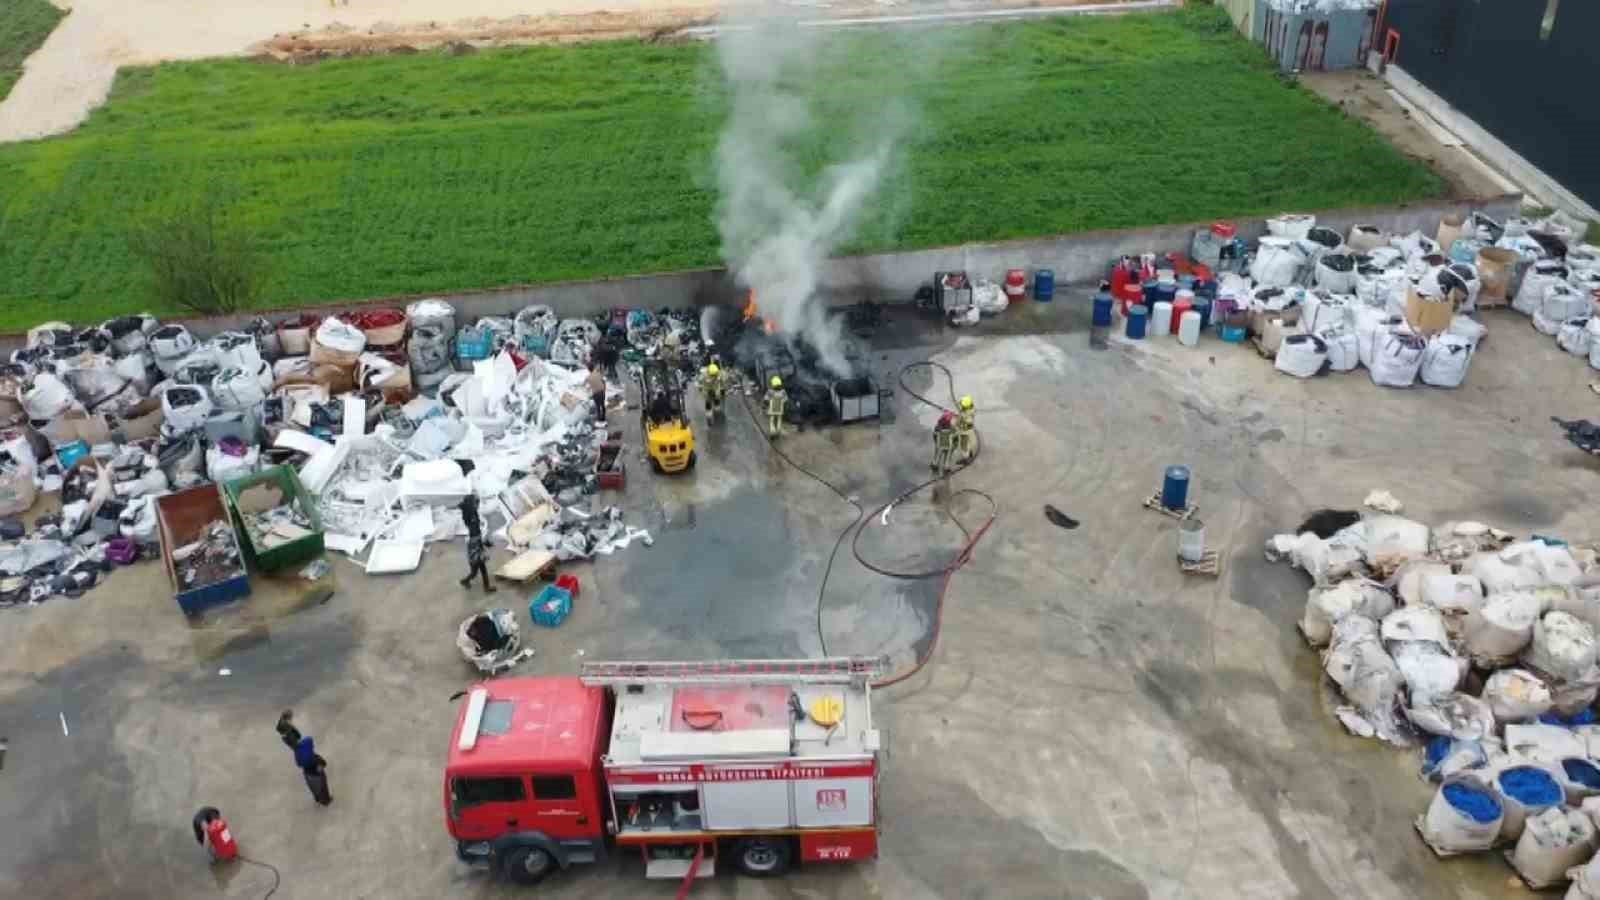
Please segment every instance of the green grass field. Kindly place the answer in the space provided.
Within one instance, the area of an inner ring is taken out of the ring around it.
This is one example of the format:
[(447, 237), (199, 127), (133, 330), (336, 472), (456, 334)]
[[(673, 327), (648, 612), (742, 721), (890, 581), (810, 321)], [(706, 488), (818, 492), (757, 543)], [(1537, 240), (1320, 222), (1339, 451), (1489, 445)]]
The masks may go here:
[[(16, 330), (50, 317), (89, 321), (150, 306), (125, 241), (128, 223), (156, 205), (219, 184), (269, 249), (274, 275), (264, 301), (270, 306), (702, 267), (719, 263), (712, 156), (724, 101), (711, 48), (701, 45), (613, 44), (349, 59), (296, 67), (241, 60), (175, 64), (123, 71), (108, 102), (77, 132), (57, 139), (0, 147), (0, 330)], [(915, 32), (855, 33), (828, 52), (849, 55), (853, 64), (822, 88), (827, 122), (874, 114), (874, 98), (901, 89), (918, 102), (920, 124), (850, 251), (919, 247), (1307, 209), (1402, 202), (1438, 194), (1443, 184), (1423, 166), (1403, 157), (1358, 122), (1273, 74), (1261, 51), (1233, 33), (1220, 11), (1205, 9), (1165, 15), (1060, 19), (960, 29), (935, 65), (908, 66), (908, 53), (926, 53)], [(819, 166), (828, 149), (826, 133), (805, 154)]]
[(65, 13), (45, 0), (0, 0), (0, 99), (4, 99), (21, 74), (23, 61), (43, 42)]

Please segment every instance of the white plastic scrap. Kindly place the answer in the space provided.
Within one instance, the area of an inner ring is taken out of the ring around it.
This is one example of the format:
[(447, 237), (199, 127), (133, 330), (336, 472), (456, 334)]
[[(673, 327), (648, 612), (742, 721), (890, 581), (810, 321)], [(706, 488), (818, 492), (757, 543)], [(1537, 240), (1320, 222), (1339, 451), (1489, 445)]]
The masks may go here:
[(1593, 628), (1568, 612), (1552, 611), (1539, 618), (1534, 625), (1532, 641), (1520, 657), (1524, 665), (1562, 681), (1577, 679), (1596, 666), (1596, 639)]
[(1374, 489), (1366, 497), (1363, 502), (1363, 506), (1385, 513), (1394, 514), (1402, 511), (1403, 505), (1393, 494), (1386, 490)]
[(1523, 669), (1510, 668), (1496, 671), (1486, 680), (1482, 695), (1483, 700), (1489, 704), (1497, 721), (1506, 723), (1530, 721), (1550, 710), (1552, 702), (1550, 690), (1537, 676)]

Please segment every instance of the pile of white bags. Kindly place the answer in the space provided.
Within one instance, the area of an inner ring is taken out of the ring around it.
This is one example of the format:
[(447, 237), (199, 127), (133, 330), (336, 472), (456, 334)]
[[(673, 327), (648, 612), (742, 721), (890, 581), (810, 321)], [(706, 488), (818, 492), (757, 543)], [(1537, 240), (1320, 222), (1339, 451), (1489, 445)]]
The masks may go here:
[(1510, 662), (1532, 641), (1534, 623), (1540, 615), (1541, 605), (1532, 592), (1517, 591), (1491, 594), (1482, 607), (1466, 616), (1462, 630), (1465, 647), (1476, 663), (1485, 668), (1493, 668)]
[(1383, 619), (1395, 610), (1393, 597), (1380, 584), (1364, 579), (1349, 579), (1329, 587), (1313, 587), (1309, 592), (1300, 628), (1307, 641), (1314, 647), (1326, 646), (1332, 638), (1334, 626), (1348, 616), (1355, 615), (1374, 620)]
[(1318, 258), (1314, 272), (1315, 284), (1317, 288), (1336, 294), (1353, 294), (1357, 286), (1356, 261), (1352, 255), (1340, 253), (1325, 253)]
[(1330, 372), (1346, 372), (1354, 370), (1360, 363), (1360, 344), (1356, 333), (1347, 326), (1324, 332), (1321, 336), (1327, 345), (1327, 359)]
[(157, 366), (164, 375), (170, 377), (195, 348), (197, 344), (191, 333), (182, 325), (166, 325), (158, 328), (149, 335), (148, 340), (149, 348)]
[(1295, 240), (1285, 237), (1262, 237), (1250, 267), (1250, 276), (1259, 287), (1287, 287), (1296, 283), (1302, 270), (1309, 258)]
[(1548, 686), (1534, 674), (1522, 669), (1509, 668), (1496, 671), (1486, 680), (1481, 699), (1488, 704), (1497, 722), (1504, 723), (1531, 721), (1550, 710), (1553, 700)]
[(1551, 287), (1565, 282), (1570, 272), (1563, 262), (1555, 260), (1543, 260), (1534, 263), (1524, 276), (1521, 284), (1512, 301), (1512, 309), (1529, 316), (1542, 311), (1546, 294)]
[(1554, 807), (1529, 818), (1511, 856), (1512, 865), (1527, 883), (1538, 889), (1551, 886), (1567, 880), (1567, 869), (1584, 864), (1593, 854), (1596, 847), (1596, 829), (1589, 816), (1579, 810)]
[(1534, 624), (1531, 642), (1521, 655), (1521, 662), (1530, 668), (1562, 682), (1579, 679), (1595, 667), (1597, 650), (1594, 629), (1570, 613), (1552, 610), (1539, 618)]
[(206, 389), (198, 385), (170, 385), (161, 392), (161, 403), (164, 420), (162, 425), (164, 432), (175, 435), (203, 427), (212, 412), (213, 405)]
[(1564, 322), (1560, 325), (1557, 335), (1557, 345), (1570, 354), (1587, 358), (1589, 354), (1591, 343), (1590, 323), (1595, 320), (1590, 317), (1575, 317)]
[(1353, 707), (1338, 710), (1340, 721), (1354, 733), (1379, 737), (1394, 743), (1401, 739), (1401, 730), (1393, 715), (1405, 680), (1396, 663), (1382, 647), (1377, 622), (1363, 616), (1347, 616), (1335, 625), (1331, 643), (1324, 659), (1324, 669)]
[(366, 343), (365, 334), (358, 328), (335, 317), (330, 317), (323, 320), (316, 330), (310, 350), (310, 358), (313, 363), (350, 367), (355, 365)]

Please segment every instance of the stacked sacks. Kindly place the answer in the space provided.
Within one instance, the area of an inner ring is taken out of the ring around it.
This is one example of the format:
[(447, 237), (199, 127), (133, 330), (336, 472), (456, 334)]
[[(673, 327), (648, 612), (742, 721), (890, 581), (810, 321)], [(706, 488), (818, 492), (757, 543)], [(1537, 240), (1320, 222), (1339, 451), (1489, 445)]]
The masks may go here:
[(312, 363), (330, 365), (353, 370), (366, 343), (366, 337), (360, 329), (337, 318), (331, 317), (323, 320), (318, 326), (312, 341), (309, 355)]
[(1460, 386), (1464, 381), (1475, 347), (1474, 340), (1449, 332), (1433, 336), (1428, 341), (1418, 371), (1419, 376), (1423, 383), (1431, 386), (1451, 388)]
[[(1587, 359), (1589, 355), (1592, 341), (1592, 332), (1590, 324), (1593, 319), (1590, 315), (1569, 319), (1562, 323), (1557, 334), (1557, 345), (1567, 353)], [(1600, 330), (1600, 322), (1596, 322), (1595, 330)]]
[(156, 329), (149, 334), (149, 349), (157, 366), (163, 375), (171, 377), (180, 363), (184, 361), (195, 348), (196, 343), (191, 333), (182, 325), (166, 325)]
[(1374, 333), (1374, 346), (1369, 371), (1373, 383), (1380, 386), (1397, 387), (1408, 387), (1413, 384), (1422, 365), (1427, 343), (1421, 336), (1391, 330), (1387, 335)]
[(1532, 322), (1536, 330), (1544, 334), (1553, 336), (1559, 333), (1562, 323), (1574, 318), (1587, 318), (1591, 310), (1591, 299), (1566, 283), (1558, 283), (1552, 285), (1545, 291), (1543, 301), (1539, 310), (1533, 314)]

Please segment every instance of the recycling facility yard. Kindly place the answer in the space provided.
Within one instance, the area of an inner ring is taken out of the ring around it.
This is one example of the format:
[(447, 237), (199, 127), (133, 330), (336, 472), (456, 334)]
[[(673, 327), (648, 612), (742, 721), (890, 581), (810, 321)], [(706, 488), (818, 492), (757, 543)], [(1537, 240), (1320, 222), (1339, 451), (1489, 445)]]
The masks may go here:
[[(1418, 523), (1478, 520), (1522, 538), (1536, 533), (1587, 542), (1597, 465), (1549, 423), (1592, 410), (1589, 370), (1512, 309), (1479, 312), (1487, 333), (1460, 388), (1385, 389), (1358, 375), (1284, 377), (1245, 345), (1114, 336), (1093, 350), (1087, 288), (1059, 288), (1056, 303), (1026, 302), (960, 331), (911, 306), (886, 307), (860, 361), (894, 393), (886, 420), (801, 429), (779, 439), (789, 457), (876, 514), (862, 526), (861, 555), (885, 568), (938, 569), (964, 542), (962, 529), (982, 521), (987, 507), (957, 490), (973, 487), (993, 497), (999, 516), (937, 606), (938, 580), (894, 581), (867, 571), (845, 545), (829, 570), (829, 551), (857, 510), (771, 450), (751, 412), (761, 398), (733, 396), (726, 422), (706, 427), (690, 389), (699, 464), (680, 476), (651, 475), (639, 448), (638, 410), (613, 406), (629, 471), (624, 489), (569, 499), (618, 506), (626, 526), (651, 535), (605, 557), (559, 564), (583, 585), (568, 620), (548, 630), (523, 615), (531, 590), (503, 582), (492, 602), (517, 611), (529, 657), (515, 674), (572, 673), (582, 660), (813, 656), (885, 652), (902, 672), (939, 640), (924, 669), (879, 696), (878, 723), (886, 733), (880, 859), (757, 881), (724, 874), (693, 889), (704, 897), (1505, 897), (1527, 893), (1497, 854), (1438, 860), (1412, 830), (1436, 789), (1418, 777), (1423, 755), (1347, 734), (1333, 713), (1345, 703), (1296, 629), (1307, 609), (1307, 577), (1265, 557), (1263, 546), (1324, 506), (1357, 510), (1370, 489), (1388, 489)], [(492, 600), (456, 583), (466, 566), (460, 540), (430, 541), (415, 572), (373, 576), (335, 550), (326, 573), (251, 574), (251, 596), (185, 618), (159, 563), (116, 568), (80, 597), (69, 591), (0, 612), (0, 721), (9, 744), (0, 773), (0, 806), (25, 824), (0, 836), (0, 890), (43, 897), (262, 897), (272, 876), (261, 868), (209, 867), (189, 834), (189, 814), (203, 803), (223, 808), (246, 853), (279, 869), (278, 897), (512, 897), (523, 891), (458, 863), (445, 830), (440, 776), (458, 692), (478, 676), (455, 645), (458, 624)], [(948, 366), (957, 392), (975, 397), (983, 452), (944, 495), (923, 492), (881, 514), (878, 507), (928, 477), (929, 430), (939, 414), (908, 391), (948, 404), (951, 387), (921, 359)], [(1178, 571), (1176, 522), (1141, 506), (1174, 462), (1193, 467), (1191, 496), (1222, 569), (1216, 579)], [(671, 896), (677, 884), (644, 881), (635, 857), (561, 873), (536, 891), (549, 897)], [(318, 808), (269, 725), (288, 706), (327, 759), (334, 805)], [(1042, 514), (1046, 502), (1080, 523), (1064, 530)], [(613, 401), (637, 404), (637, 389), (621, 378)], [(512, 558), (503, 542), (491, 550), (491, 569)]]

